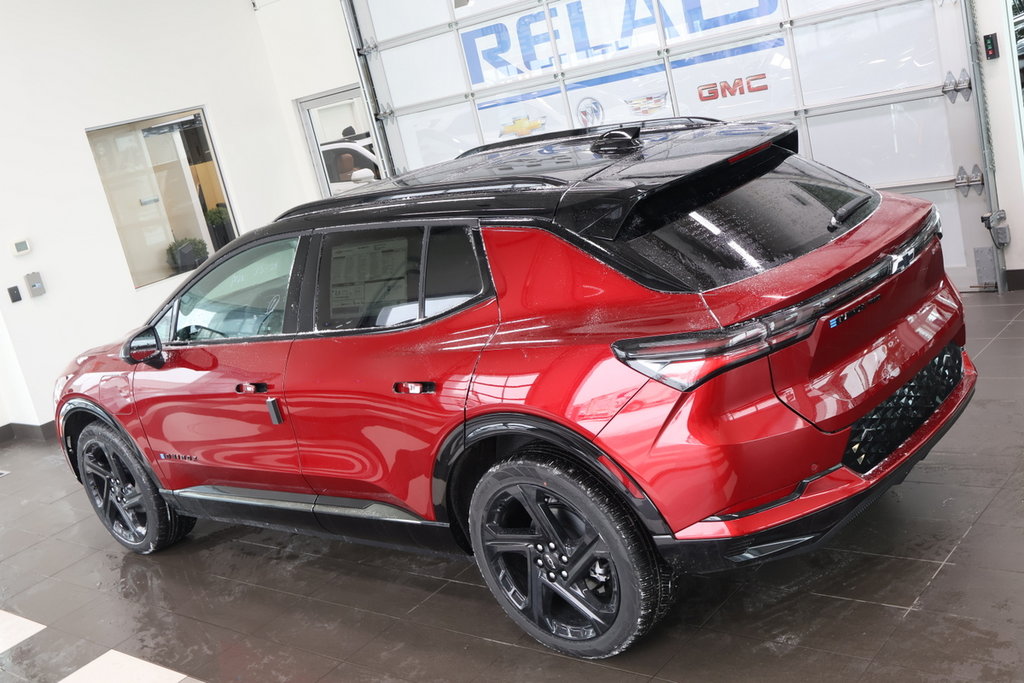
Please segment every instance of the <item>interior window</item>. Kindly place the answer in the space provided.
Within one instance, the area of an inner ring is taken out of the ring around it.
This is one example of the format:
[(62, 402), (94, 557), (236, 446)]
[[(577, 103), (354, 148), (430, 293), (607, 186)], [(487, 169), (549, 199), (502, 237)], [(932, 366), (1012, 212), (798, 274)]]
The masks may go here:
[(321, 255), (320, 268), (321, 279), (318, 290), (318, 329), (359, 329), (391, 326), (419, 319), (419, 286), (423, 228), (396, 228), (373, 230), (343, 231), (327, 236)]
[(454, 308), (473, 298), (482, 291), (482, 280), (478, 263), (469, 234), (464, 228), (454, 227), (431, 228), (429, 239), (425, 280), (425, 305), (424, 316), (430, 317)]
[(192, 341), (282, 334), (290, 279), (299, 239), (295, 238), (260, 245), (244, 251), (212, 269), (181, 296), (174, 339), (178, 341)]

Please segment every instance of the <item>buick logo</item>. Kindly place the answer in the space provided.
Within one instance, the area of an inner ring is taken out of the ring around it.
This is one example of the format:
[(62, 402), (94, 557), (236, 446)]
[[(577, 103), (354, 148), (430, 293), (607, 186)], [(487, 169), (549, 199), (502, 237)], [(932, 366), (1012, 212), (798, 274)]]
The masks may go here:
[(577, 116), (582, 126), (589, 127), (600, 125), (603, 121), (604, 115), (604, 109), (602, 104), (598, 100), (588, 97), (581, 100), (577, 106)]

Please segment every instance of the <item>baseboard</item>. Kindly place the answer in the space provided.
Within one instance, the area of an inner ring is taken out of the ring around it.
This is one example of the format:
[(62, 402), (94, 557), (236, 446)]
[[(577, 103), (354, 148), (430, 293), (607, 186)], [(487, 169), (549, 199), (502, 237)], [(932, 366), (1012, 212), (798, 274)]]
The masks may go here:
[(15, 440), (48, 440), (56, 437), (56, 430), (54, 421), (41, 425), (31, 425), (15, 423), (0, 425), (0, 442)]

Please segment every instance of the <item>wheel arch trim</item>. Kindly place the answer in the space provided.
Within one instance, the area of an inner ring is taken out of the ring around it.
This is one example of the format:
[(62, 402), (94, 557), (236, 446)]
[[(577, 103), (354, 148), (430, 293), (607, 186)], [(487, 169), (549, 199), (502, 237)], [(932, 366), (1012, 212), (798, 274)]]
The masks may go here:
[(482, 415), (469, 420), (449, 435), (442, 444), (435, 461), (432, 482), (432, 498), (436, 520), (457, 526), (451, 518), (449, 493), (452, 476), (459, 466), (463, 456), (470, 448), (486, 439), (497, 436), (522, 437), (551, 444), (563, 451), (570, 460), (598, 476), (625, 501), (652, 535), (670, 533), (670, 528), (654, 504), (627, 472), (588, 438), (563, 425), (548, 419), (529, 414), (504, 412)]
[(75, 397), (64, 402), (60, 408), (58, 415), (58, 427), (59, 445), (68, 463), (76, 477), (81, 482), (81, 474), (78, 470), (77, 464), (72, 456), (72, 450), (67, 437), (66, 428), (68, 420), (71, 416), (82, 413), (87, 413), (95, 417), (118, 432), (133, 448), (137, 459), (153, 480), (158, 489), (162, 487), (162, 483), (158, 475), (147, 458), (143, 456), (136, 441), (122, 424), (108, 412), (94, 402), (85, 398)]

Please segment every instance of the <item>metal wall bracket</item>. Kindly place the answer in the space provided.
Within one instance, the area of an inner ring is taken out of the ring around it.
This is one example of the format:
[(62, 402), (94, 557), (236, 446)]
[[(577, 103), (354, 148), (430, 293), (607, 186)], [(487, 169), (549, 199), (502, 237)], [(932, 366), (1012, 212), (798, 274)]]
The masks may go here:
[(984, 175), (979, 165), (975, 164), (969, 176), (963, 165), (959, 167), (957, 174), (954, 180), (954, 185), (964, 197), (968, 196), (972, 187), (976, 190), (977, 194), (981, 195), (983, 193), (984, 181)]
[(951, 103), (955, 103), (958, 94), (962, 95), (965, 101), (969, 101), (973, 92), (971, 78), (966, 69), (962, 69), (959, 79), (954, 76), (952, 72), (947, 72), (947, 76), (942, 87), (942, 91), (949, 99)]

